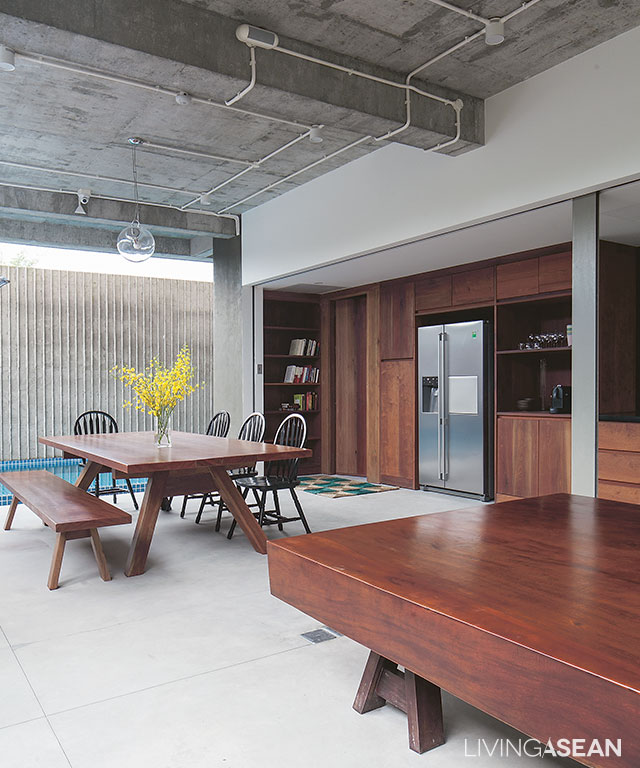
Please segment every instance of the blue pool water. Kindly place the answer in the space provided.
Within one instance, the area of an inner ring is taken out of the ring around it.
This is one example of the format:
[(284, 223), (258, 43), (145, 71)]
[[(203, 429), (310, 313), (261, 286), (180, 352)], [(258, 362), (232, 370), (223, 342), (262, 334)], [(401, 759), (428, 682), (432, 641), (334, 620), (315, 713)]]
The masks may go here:
[[(0, 461), (0, 472), (25, 471), (25, 470), (44, 469), (72, 483), (76, 481), (80, 473), (82, 464), (81, 460), (77, 459), (48, 458), (42, 459)], [(12, 494), (0, 483), (0, 506), (11, 504)], [(146, 485), (146, 478), (131, 480), (134, 492), (143, 491)], [(108, 473), (99, 475), (99, 480), (101, 487), (109, 487), (112, 483), (111, 475)], [(117, 485), (127, 491), (125, 480), (117, 480)], [(93, 483), (88, 490), (93, 491)]]

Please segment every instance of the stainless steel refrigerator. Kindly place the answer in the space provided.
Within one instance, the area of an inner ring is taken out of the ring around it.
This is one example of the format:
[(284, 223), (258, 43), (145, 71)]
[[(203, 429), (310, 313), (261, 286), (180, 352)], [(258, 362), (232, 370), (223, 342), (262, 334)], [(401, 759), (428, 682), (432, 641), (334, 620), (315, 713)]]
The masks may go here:
[(493, 499), (493, 430), (492, 339), (491, 326), (488, 321), (479, 320), (423, 327), (418, 329), (419, 484), (426, 489), (473, 496), (486, 500)]

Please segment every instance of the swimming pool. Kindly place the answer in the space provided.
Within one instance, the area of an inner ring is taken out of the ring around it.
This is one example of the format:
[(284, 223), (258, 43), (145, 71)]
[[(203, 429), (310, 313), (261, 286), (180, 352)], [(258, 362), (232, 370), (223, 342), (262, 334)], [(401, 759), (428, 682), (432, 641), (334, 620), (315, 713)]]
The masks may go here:
[[(44, 469), (72, 483), (76, 481), (80, 473), (82, 464), (81, 459), (47, 458), (39, 459), (0, 461), (0, 472), (25, 471), (29, 470)], [(0, 483), (0, 506), (9, 505), (13, 495)], [(131, 481), (134, 492), (144, 491), (146, 484), (146, 478), (136, 478)], [(100, 485), (104, 487), (111, 485), (111, 473), (104, 473), (99, 476)], [(127, 492), (125, 480), (117, 480), (117, 485)], [(93, 491), (93, 482), (88, 490)]]

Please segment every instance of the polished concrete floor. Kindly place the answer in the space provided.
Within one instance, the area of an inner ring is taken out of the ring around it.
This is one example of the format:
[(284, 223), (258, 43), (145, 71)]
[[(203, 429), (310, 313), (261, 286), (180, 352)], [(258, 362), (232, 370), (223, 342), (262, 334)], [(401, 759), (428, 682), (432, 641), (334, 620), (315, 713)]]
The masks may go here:
[[(300, 635), (321, 625), (269, 595), (266, 559), (253, 551), (240, 531), (231, 542), (213, 530), (211, 513), (196, 527), (194, 501), (183, 521), (176, 511), (161, 513), (145, 575), (129, 579), (122, 574), (132, 527), (104, 529), (101, 535), (114, 579), (106, 584), (99, 579), (87, 540), (68, 543), (58, 591), (49, 592), (46, 583), (54, 536), (26, 508), (19, 506), (12, 532), (0, 531), (0, 765), (4, 768), (289, 768), (342, 768), (423, 766), (433, 768), (574, 765), (571, 761), (485, 754), (500, 739), (518, 740), (522, 735), (447, 694), (444, 698), (447, 744), (420, 757), (408, 749), (405, 716), (388, 705), (361, 717), (350, 708), (368, 651), (344, 636), (313, 645)], [(312, 529), (319, 530), (458, 508), (473, 503), (459, 498), (404, 490), (336, 500), (300, 493)], [(288, 525), (289, 536), (302, 532), (299, 522)], [(121, 505), (131, 509), (127, 496), (121, 495)], [(269, 537), (283, 536), (272, 528)]]

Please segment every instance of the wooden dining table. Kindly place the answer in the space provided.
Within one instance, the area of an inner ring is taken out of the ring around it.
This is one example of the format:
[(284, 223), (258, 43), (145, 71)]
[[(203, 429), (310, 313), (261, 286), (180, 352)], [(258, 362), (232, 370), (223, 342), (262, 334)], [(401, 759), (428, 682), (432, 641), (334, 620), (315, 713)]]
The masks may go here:
[(62, 451), (65, 456), (82, 458), (87, 461), (75, 485), (86, 491), (99, 473), (111, 470), (115, 478), (148, 478), (144, 496), (130, 548), (125, 573), (128, 577), (144, 573), (147, 559), (163, 498), (170, 496), (205, 493), (217, 491), (255, 550), (266, 555), (267, 547), (266, 536), (229, 475), (228, 470), (249, 466), (259, 462), (305, 458), (313, 455), (309, 449), (238, 440), (177, 431), (171, 433), (171, 447), (156, 447), (153, 432), (127, 432), (87, 435), (70, 435), (38, 438), (41, 443)]

